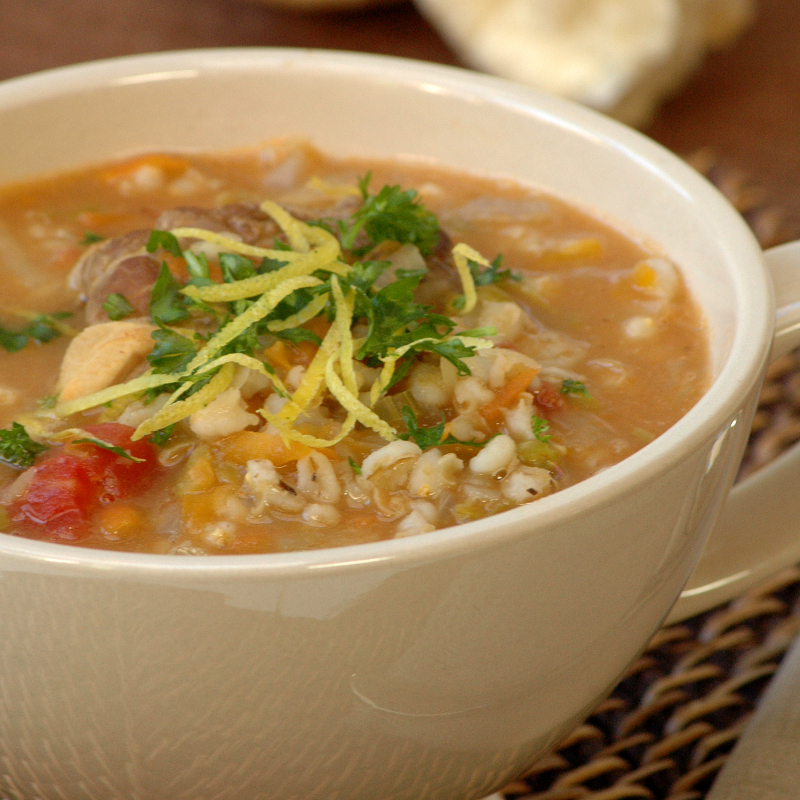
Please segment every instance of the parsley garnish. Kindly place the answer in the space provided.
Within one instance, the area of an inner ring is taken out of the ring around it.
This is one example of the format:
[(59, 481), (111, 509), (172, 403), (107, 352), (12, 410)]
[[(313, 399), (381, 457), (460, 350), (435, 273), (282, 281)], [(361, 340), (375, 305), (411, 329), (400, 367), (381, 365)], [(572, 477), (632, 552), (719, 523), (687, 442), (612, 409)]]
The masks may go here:
[(361, 475), (362, 473), (361, 468), (352, 457), (348, 456), (348, 462), (352, 469), (355, 475)]
[(589, 397), (590, 395), (589, 391), (583, 383), (577, 380), (571, 379), (563, 379), (560, 391), (562, 394), (579, 396)]
[(181, 286), (171, 273), (166, 264), (162, 262), (161, 271), (152, 289), (149, 304), (151, 318), (155, 324), (166, 325), (186, 319), (190, 315), (186, 309), (185, 297), (180, 292)]
[(410, 406), (404, 406), (401, 412), (409, 432), (398, 434), (398, 438), (405, 440), (411, 439), (423, 450), (446, 445), (457, 445), (470, 446), (479, 448), (485, 446), (492, 437), (483, 442), (459, 440), (450, 434), (444, 437), (445, 424), (444, 415), (441, 422), (431, 427), (420, 427), (417, 423), (416, 416)]
[(123, 448), (118, 446), (115, 446), (103, 440), (88, 436), (86, 437), (72, 440), (74, 444), (88, 443), (110, 452), (121, 457), (137, 463), (141, 463), (146, 460), (134, 456)]
[[(488, 267), (482, 269), (480, 264), (472, 260), (468, 260), (468, 266), (476, 287), (491, 285), (506, 280), (511, 280), (520, 281), (522, 277), (519, 273), (514, 273), (509, 269), (501, 269), (502, 261), (502, 254), (498, 254)], [(454, 300), (452, 304), (454, 308), (459, 309), (463, 308), (465, 304), (465, 299), (463, 295)]]
[(371, 178), (371, 172), (358, 182), (363, 200), (362, 206), (351, 216), (352, 224), (340, 223), (341, 240), (343, 249), (352, 250), (359, 233), (363, 230), (370, 240), (370, 245), (362, 250), (366, 251), (387, 240), (405, 244), (415, 244), (423, 255), (429, 254), (435, 247), (439, 237), (439, 226), (437, 217), (416, 200), (417, 192), (411, 189), (403, 190), (398, 186), (384, 186), (377, 195), (371, 195), (368, 189)]
[(539, 441), (545, 443), (549, 442), (552, 438), (552, 436), (546, 432), (549, 430), (549, 425), (548, 421), (534, 414), (532, 417), (532, 430), (535, 438)]
[(105, 240), (103, 236), (93, 232), (89, 231), (85, 232), (81, 241), (81, 244), (88, 245), (99, 242)]
[(187, 366), (197, 353), (198, 348), (192, 340), (174, 331), (162, 327), (152, 332), (151, 337), (155, 340), (156, 344), (147, 358), (153, 369), (153, 374), (163, 374), (180, 372)]
[(160, 230), (152, 230), (146, 244), (146, 251), (153, 254), (159, 247), (176, 257), (180, 257), (183, 255), (177, 238), (171, 232)]
[(58, 395), (48, 395), (37, 400), (38, 407), (45, 409), (50, 409), (55, 407), (58, 401)]
[(148, 437), (152, 444), (160, 446), (165, 444), (171, 436), (175, 426), (175, 422), (155, 432)]
[(0, 461), (18, 468), (27, 468), (33, 464), (36, 456), (49, 449), (46, 445), (41, 444), (30, 438), (24, 426), (17, 422), (13, 422), (10, 429), (0, 430)]
[(48, 342), (62, 334), (62, 328), (59, 323), (60, 320), (70, 317), (72, 313), (64, 312), (50, 314), (38, 314), (33, 316), (28, 324), (16, 332), (0, 327), (0, 346), (4, 347), (8, 352), (13, 353), (23, 349), (31, 339), (41, 344)]
[(110, 320), (116, 321), (121, 320), (133, 314), (135, 310), (123, 295), (118, 293), (114, 293), (107, 296), (106, 300), (101, 306), (106, 312)]

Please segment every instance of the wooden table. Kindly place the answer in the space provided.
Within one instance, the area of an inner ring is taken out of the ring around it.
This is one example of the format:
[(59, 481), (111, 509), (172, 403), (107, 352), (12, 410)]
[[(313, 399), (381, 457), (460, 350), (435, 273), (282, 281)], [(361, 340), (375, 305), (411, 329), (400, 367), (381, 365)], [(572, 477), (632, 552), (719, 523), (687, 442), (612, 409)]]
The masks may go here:
[[(235, 46), (301, 46), (377, 52), (455, 64), (459, 60), (408, 1), (373, 11), (334, 14), (297, 14), (237, 0), (29, 0), (0, 0), (0, 79), (67, 64), (119, 55), (196, 47)], [(785, 213), (776, 237), (783, 239), (800, 235), (800, 4), (790, 0), (757, 0), (760, 12), (753, 26), (730, 49), (710, 55), (687, 86), (666, 104), (645, 132), (682, 156), (710, 146), (726, 166), (740, 169), (764, 190), (765, 196)]]

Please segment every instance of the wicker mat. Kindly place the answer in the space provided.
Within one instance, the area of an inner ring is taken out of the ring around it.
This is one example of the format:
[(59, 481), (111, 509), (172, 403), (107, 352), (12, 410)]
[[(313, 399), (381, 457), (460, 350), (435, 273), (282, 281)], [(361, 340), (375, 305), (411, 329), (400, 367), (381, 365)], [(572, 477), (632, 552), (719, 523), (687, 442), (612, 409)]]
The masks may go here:
[[(800, 569), (793, 567), (727, 605), (673, 626), (662, 629), (605, 702), (553, 752), (541, 758), (523, 778), (506, 787), (501, 795), (510, 800), (622, 800), (629, 798), (700, 800), (707, 794), (794, 637), (800, 632)], [(751, 474), (800, 438), (800, 354), (796, 351), (770, 366), (741, 473)], [(744, 216), (765, 248), (798, 237), (798, 231), (788, 230), (781, 215), (742, 174), (720, 163), (711, 151), (703, 150), (687, 159), (714, 182)]]

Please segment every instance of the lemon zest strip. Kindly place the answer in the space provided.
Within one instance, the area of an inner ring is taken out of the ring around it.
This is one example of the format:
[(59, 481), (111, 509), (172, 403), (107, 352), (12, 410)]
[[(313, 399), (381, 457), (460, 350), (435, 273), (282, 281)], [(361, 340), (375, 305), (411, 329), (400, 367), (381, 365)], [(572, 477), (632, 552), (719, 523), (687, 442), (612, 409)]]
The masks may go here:
[(350, 393), (354, 395), (358, 395), (358, 387), (355, 372), (353, 366), (353, 339), (351, 330), (352, 316), (355, 300), (355, 294), (352, 290), (346, 300), (336, 277), (332, 275), (331, 280), (332, 293), (336, 304), (336, 314), (334, 322), (339, 331), (340, 345), (340, 368), (344, 383)]
[(331, 358), (326, 365), (325, 381), (331, 393), (345, 410), (354, 416), (359, 422), (377, 432), (380, 436), (388, 441), (393, 441), (396, 437), (396, 430), (348, 391), (344, 383), (335, 370), (335, 359)]
[(464, 243), (458, 243), (453, 247), (452, 252), (453, 259), (464, 289), (465, 304), (460, 313), (464, 314), (469, 313), (474, 307), (477, 301), (477, 294), (473, 278), (468, 264), (470, 260), (487, 267), (491, 266), (490, 262), (483, 257), (480, 253)]
[(155, 431), (175, 423), (189, 416), (196, 411), (204, 407), (230, 386), (236, 369), (233, 363), (223, 365), (218, 373), (212, 377), (208, 384), (187, 399), (169, 403), (157, 412), (154, 416), (140, 424), (132, 435), (130, 440), (135, 441)]
[(171, 228), (171, 233), (179, 238), (191, 238), (209, 242), (234, 253), (248, 256), (277, 259), (286, 262), (301, 260), (307, 254), (265, 248), (247, 244), (220, 233), (213, 232), (202, 228), (188, 227)]
[[(309, 406), (316, 396), (324, 380), (326, 366), (339, 344), (339, 336), (338, 329), (334, 324), (328, 331), (297, 388), (287, 404), (275, 415), (279, 422), (291, 424)], [(282, 424), (275, 424), (280, 428)]]
[(310, 250), (310, 243), (306, 233), (308, 226), (288, 213), (284, 208), (269, 200), (265, 200), (260, 205), (261, 210), (271, 216), (287, 236), (289, 245), (295, 252), (306, 253)]
[(122, 384), (116, 384), (94, 393), (57, 404), (53, 411), (60, 419), (82, 411), (102, 405), (122, 397), (142, 392), (149, 389), (175, 382), (177, 376), (170, 374), (146, 374)]
[(303, 308), (295, 314), (283, 320), (276, 320), (271, 322), (267, 325), (267, 329), (272, 332), (277, 332), (296, 327), (315, 317), (324, 310), (329, 298), (329, 293), (325, 293), (314, 298)]
[(312, 276), (308, 275), (294, 278), (285, 281), (279, 286), (264, 294), (241, 314), (236, 317), (209, 340), (186, 367), (185, 374), (192, 374), (199, 366), (208, 361), (221, 349), (251, 326), (256, 323), (268, 314), (286, 297), (298, 289), (320, 285), (322, 281)]

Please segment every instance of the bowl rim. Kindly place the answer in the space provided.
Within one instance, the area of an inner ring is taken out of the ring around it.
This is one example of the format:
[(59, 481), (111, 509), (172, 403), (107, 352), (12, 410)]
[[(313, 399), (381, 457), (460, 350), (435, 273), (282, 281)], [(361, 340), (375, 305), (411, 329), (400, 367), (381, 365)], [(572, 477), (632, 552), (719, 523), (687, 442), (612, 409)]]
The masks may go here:
[(204, 556), (110, 551), (0, 534), (0, 556), (102, 573), (112, 568), (115, 576), (145, 573), (183, 577), (200, 582), (231, 578), (303, 575), (322, 569), (330, 572), (431, 560), (489, 546), (510, 538), (538, 535), (554, 524), (565, 522), (593, 508), (604, 507), (687, 458), (692, 441), (705, 441), (717, 435), (736, 415), (742, 401), (761, 377), (772, 342), (774, 306), (770, 282), (757, 241), (747, 225), (717, 189), (674, 154), (642, 134), (590, 109), (509, 81), (460, 68), (390, 56), (314, 49), (250, 47), (200, 49), (117, 57), (56, 68), (0, 82), (0, 112), (73, 92), (141, 82), (202, 79), (204, 74), (266, 70), (324, 71), (342, 77), (406, 84), (420, 91), (444, 93), (512, 108), (570, 132), (596, 137), (604, 145), (614, 148), (690, 197), (702, 213), (724, 228), (727, 237), (723, 246), (730, 269), (739, 320), (727, 358), (708, 390), (693, 408), (650, 444), (610, 468), (575, 485), (536, 501), (483, 519), (405, 538), (313, 550), (241, 555), (216, 554)]

